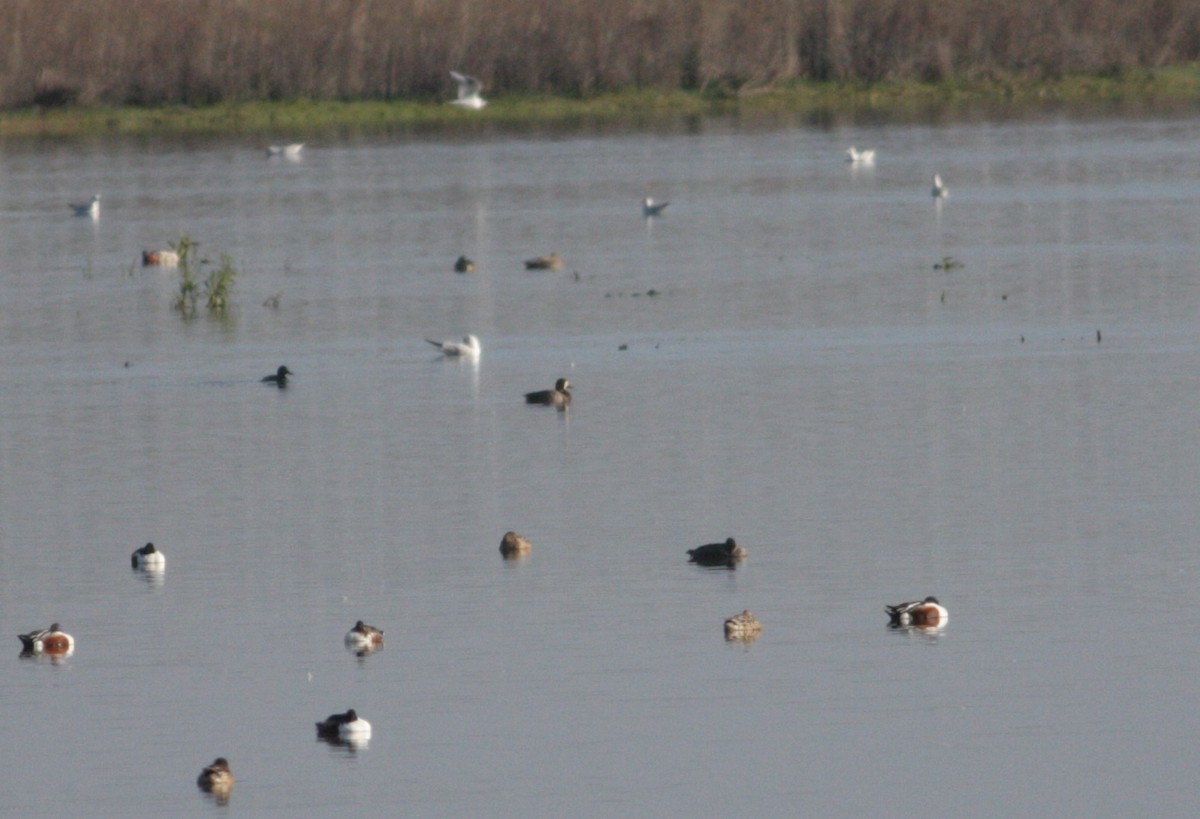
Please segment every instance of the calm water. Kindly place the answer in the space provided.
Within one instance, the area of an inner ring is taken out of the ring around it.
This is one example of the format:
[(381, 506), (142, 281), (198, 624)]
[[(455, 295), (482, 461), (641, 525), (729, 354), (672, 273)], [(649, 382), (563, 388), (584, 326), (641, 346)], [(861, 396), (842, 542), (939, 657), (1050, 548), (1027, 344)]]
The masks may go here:
[[(1200, 242), (1200, 117), (1130, 121), (1057, 119), (827, 130), (707, 123), (689, 132), (309, 142), (300, 163), (266, 159), (256, 141), (0, 143), (0, 619), (11, 653), (0, 665), (7, 756), (0, 774), (0, 815), (239, 815), (587, 816), (1192, 815), (1196, 804), (1200, 445), (1196, 431), (1200, 317), (1195, 251)], [(186, 231), (207, 255), (231, 254), (239, 270), (230, 319), (185, 321), (170, 309), (178, 278), (135, 261)], [(936, 593), (952, 617), (936, 635), (887, 630), (882, 605)], [(60, 664), (19, 658), (16, 635), (55, 620), (77, 638), (75, 654)], [(365, 749), (317, 743), (312, 722), (353, 706), (375, 726)], [(736, 572), (688, 566), (684, 550), (734, 534), (751, 554)], [(239, 779), (227, 807), (196, 790), (196, 773), (223, 754)], [(576, 388), (570, 413), (525, 406), (520, 396), (566, 375)], [(764, 622), (764, 635), (750, 646), (723, 641), (722, 619), (748, 607)], [(386, 648), (361, 660), (341, 640), (358, 618), (386, 629)], [(442, 360), (423, 338), (481, 337), (479, 365)], [(129, 571), (129, 552), (152, 539), (168, 557), (159, 580)], [(508, 528), (534, 541), (530, 558), (506, 564), (496, 548)], [(563, 273), (525, 273), (520, 260), (556, 250), (568, 261)], [(841, 160), (848, 144), (879, 149), (875, 168), (853, 168)], [(100, 221), (73, 218), (65, 204), (103, 193)], [(637, 204), (644, 194), (674, 201), (664, 218), (643, 222)], [(287, 391), (257, 383), (283, 362), (298, 374)], [(940, 205), (928, 193), (936, 170), (952, 191)], [(450, 271), (463, 252), (480, 268), (467, 276)], [(964, 264), (948, 273), (932, 267), (947, 255)]]

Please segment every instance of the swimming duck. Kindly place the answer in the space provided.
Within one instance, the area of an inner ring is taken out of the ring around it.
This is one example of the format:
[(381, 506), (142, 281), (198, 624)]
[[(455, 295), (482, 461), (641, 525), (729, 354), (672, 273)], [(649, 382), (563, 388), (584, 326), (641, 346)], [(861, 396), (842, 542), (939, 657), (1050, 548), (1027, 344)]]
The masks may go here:
[(355, 649), (371, 649), (381, 646), (383, 642), (383, 630), (366, 624), (362, 620), (358, 620), (355, 625), (345, 636), (345, 644), (349, 647)]
[(869, 165), (874, 163), (875, 153), (875, 149), (865, 149), (861, 151), (857, 150), (854, 146), (850, 146), (846, 151), (848, 163), (857, 164)]
[(669, 201), (665, 202), (657, 203), (650, 197), (646, 197), (643, 201), (642, 206), (643, 217), (648, 218), (660, 215), (670, 203)]
[(512, 531), (507, 531), (503, 537), (499, 549), (502, 555), (506, 558), (512, 558), (528, 554), (532, 550), (532, 545), (530, 541), (524, 537)]
[(165, 568), (165, 556), (161, 552), (157, 550), (153, 543), (147, 543), (145, 546), (134, 551), (131, 556), (131, 563), (133, 568), (141, 568), (149, 570), (161, 570)]
[(156, 266), (172, 268), (178, 267), (180, 262), (179, 254), (173, 250), (164, 250), (150, 251), (142, 250), (142, 262), (143, 266)]
[(329, 716), (326, 720), (316, 723), (317, 733), (321, 738), (335, 738), (344, 740), (352, 738), (365, 739), (369, 737), (371, 732), (371, 727), (370, 723), (359, 717), (354, 709), (350, 709), (343, 714), (336, 714)]
[(266, 376), (261, 379), (262, 383), (276, 384), (281, 389), (287, 386), (289, 376), (294, 375), (286, 366), (280, 366), (277, 370), (275, 374)]
[(472, 272), (476, 270), (476, 263), (464, 255), (461, 255), (456, 261), (454, 267), (455, 272), (462, 273)]
[(691, 562), (708, 566), (732, 566), (746, 557), (748, 553), (745, 548), (737, 544), (734, 538), (730, 537), (723, 543), (717, 543), (707, 544), (687, 551)]
[(571, 394), (568, 390), (570, 383), (567, 378), (560, 378), (556, 381), (554, 389), (531, 392), (525, 394), (526, 403), (553, 406), (560, 410), (565, 410), (571, 402)]
[(205, 791), (220, 795), (226, 795), (233, 786), (235, 781), (230, 769), (228, 761), (223, 757), (218, 757), (214, 762), (203, 769), (197, 780), (197, 785)]
[(457, 98), (448, 102), (451, 104), (474, 110), (482, 109), (488, 103), (480, 95), (483, 86), (478, 79), (452, 70), (450, 74), (457, 84)]
[(305, 143), (293, 143), (284, 145), (270, 145), (266, 150), (266, 155), (270, 157), (279, 156), (290, 159), (298, 159), (304, 147)]
[(758, 619), (747, 609), (742, 612), (726, 619), (724, 623), (725, 636), (727, 640), (748, 640), (757, 637), (762, 631), (762, 626)]
[(69, 205), (76, 217), (87, 217), (94, 220), (99, 218), (100, 212), (100, 193), (95, 193), (89, 202), (78, 204), (73, 203)]
[(944, 184), (939, 174), (933, 173), (931, 195), (935, 198), (944, 198), (948, 196), (948, 189)]
[(74, 640), (70, 635), (62, 631), (59, 623), (55, 622), (50, 627), (32, 631), (26, 634), (18, 635), (22, 643), (22, 654), (27, 656), (44, 654), (55, 656), (68, 656), (73, 652)]
[(524, 265), (527, 270), (562, 270), (565, 265), (558, 252), (553, 252), (549, 254), (525, 260)]
[(891, 626), (940, 626), (948, 622), (948, 612), (933, 595), (922, 600), (905, 602), (900, 604), (885, 606), (885, 610), (888, 614)]
[(478, 357), (481, 351), (480, 343), (477, 337), (473, 335), (466, 335), (461, 342), (446, 341), (441, 342), (426, 338), (427, 342), (439, 348), (445, 356), (455, 357), (474, 358)]

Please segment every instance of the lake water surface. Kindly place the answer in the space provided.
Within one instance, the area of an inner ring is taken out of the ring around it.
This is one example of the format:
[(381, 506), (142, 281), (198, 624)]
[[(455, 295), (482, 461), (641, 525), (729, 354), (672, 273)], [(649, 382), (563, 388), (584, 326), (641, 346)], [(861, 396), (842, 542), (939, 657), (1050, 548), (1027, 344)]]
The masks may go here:
[[(1193, 816), (1197, 799), (1200, 438), (1197, 433), (1200, 362), (1200, 115), (1129, 120), (1059, 116), (952, 124), (822, 128), (715, 121), (658, 131), (311, 140), (298, 162), (267, 158), (253, 140), (0, 142), (0, 621), (12, 652), (0, 665), (6, 763), (0, 770), (0, 814), (11, 816), (1010, 816)], [(212, 260), (226, 252), (239, 270), (229, 317), (184, 319), (171, 309), (178, 273), (140, 266), (140, 254), (187, 233)], [(933, 594), (952, 612), (934, 633), (887, 629), (883, 605)], [(59, 663), (19, 657), (16, 635), (57, 620), (77, 639), (74, 655)], [(375, 727), (365, 748), (318, 743), (312, 723), (353, 706)], [(689, 566), (685, 550), (734, 535), (750, 552), (736, 571)], [(217, 756), (227, 756), (238, 781), (226, 806), (195, 788), (195, 775)], [(561, 377), (575, 385), (569, 413), (525, 405), (521, 396)], [(358, 659), (341, 641), (358, 618), (386, 630), (385, 649)], [(765, 625), (756, 643), (726, 643), (721, 621), (748, 607)], [(479, 363), (445, 360), (424, 339), (482, 338)], [(161, 577), (130, 571), (129, 553), (152, 540), (168, 557)], [(533, 540), (529, 558), (505, 563), (497, 545), (510, 528)], [(562, 272), (525, 272), (521, 260), (557, 250), (568, 264)], [(74, 218), (65, 204), (103, 193), (100, 220)], [(874, 168), (842, 162), (849, 144), (878, 149)], [(282, 363), (297, 374), (286, 391), (258, 383)], [(642, 196), (673, 201), (663, 218), (641, 219)], [(951, 190), (939, 203), (929, 193), (934, 171)], [(451, 271), (460, 253), (477, 261), (475, 273)]]

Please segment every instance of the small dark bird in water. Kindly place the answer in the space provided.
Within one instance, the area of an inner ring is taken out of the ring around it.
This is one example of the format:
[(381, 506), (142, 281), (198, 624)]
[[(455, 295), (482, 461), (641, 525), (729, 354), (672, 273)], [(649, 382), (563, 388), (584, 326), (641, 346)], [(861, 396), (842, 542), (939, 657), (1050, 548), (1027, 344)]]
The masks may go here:
[(476, 263), (464, 255), (456, 260), (454, 267), (455, 272), (462, 273), (472, 272), (476, 270)]
[(234, 778), (226, 758), (220, 757), (203, 769), (197, 780), (197, 785), (204, 791), (213, 793), (219, 796), (227, 796), (234, 783)]
[(567, 378), (559, 378), (556, 382), (554, 389), (531, 392), (525, 394), (526, 403), (553, 406), (561, 411), (566, 409), (569, 405), (572, 397), (569, 391), (570, 383)]
[(266, 376), (261, 379), (262, 383), (275, 384), (281, 389), (287, 386), (289, 376), (294, 375), (286, 366), (280, 366), (277, 370), (275, 374)]
[(687, 551), (691, 562), (708, 566), (727, 566), (732, 567), (747, 556), (747, 549), (737, 544), (734, 538), (730, 537), (723, 543), (717, 543), (707, 544)]
[(565, 263), (557, 252), (553, 252), (547, 255), (525, 260), (524, 265), (527, 270), (561, 270), (565, 267)]

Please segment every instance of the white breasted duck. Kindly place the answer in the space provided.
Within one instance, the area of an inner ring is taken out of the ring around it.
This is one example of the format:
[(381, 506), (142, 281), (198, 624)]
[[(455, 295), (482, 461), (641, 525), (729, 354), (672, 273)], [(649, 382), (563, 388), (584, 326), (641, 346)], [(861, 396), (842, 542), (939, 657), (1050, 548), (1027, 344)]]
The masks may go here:
[(362, 620), (358, 620), (354, 626), (346, 635), (344, 640), (347, 647), (357, 650), (372, 650), (381, 646), (383, 642), (383, 630), (366, 624)]
[(369, 722), (359, 717), (354, 709), (350, 709), (343, 714), (335, 714), (316, 724), (318, 736), (328, 739), (337, 739), (344, 740), (369, 738), (371, 733), (371, 726)]
[(179, 266), (180, 262), (180, 257), (177, 251), (167, 249), (151, 251), (147, 250), (142, 250), (142, 266), (156, 266), (170, 268), (175, 268)]
[(157, 549), (153, 543), (147, 543), (146, 545), (134, 551), (131, 556), (131, 563), (133, 568), (137, 569), (139, 568), (151, 571), (162, 571), (165, 567), (165, 555)]
[(900, 604), (885, 606), (885, 610), (888, 614), (890, 619), (890, 625), (898, 627), (905, 626), (918, 626), (925, 627), (945, 625), (948, 621), (948, 611), (941, 605), (936, 597), (929, 596), (922, 600), (905, 602)]
[(558, 378), (553, 389), (530, 392), (525, 394), (525, 399), (528, 404), (535, 404), (555, 407), (560, 410), (565, 410), (570, 404), (572, 397), (569, 391), (570, 383), (567, 378)]
[(62, 631), (59, 623), (55, 622), (47, 628), (32, 631), (26, 634), (18, 635), (22, 643), (22, 656), (40, 655), (60, 656), (68, 656), (73, 653), (74, 641), (72, 636)]

